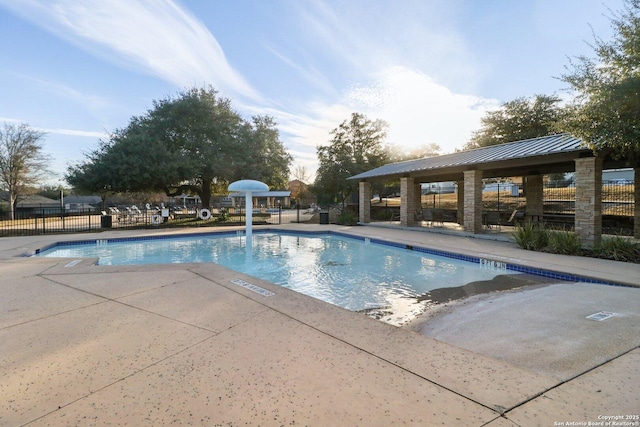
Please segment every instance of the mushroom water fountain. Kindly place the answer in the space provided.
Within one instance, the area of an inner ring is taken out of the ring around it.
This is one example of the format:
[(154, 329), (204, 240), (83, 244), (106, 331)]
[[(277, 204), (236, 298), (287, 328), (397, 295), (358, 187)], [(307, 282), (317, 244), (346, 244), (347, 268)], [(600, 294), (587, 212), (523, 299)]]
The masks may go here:
[(252, 192), (262, 192), (270, 190), (266, 184), (256, 180), (241, 180), (233, 182), (229, 185), (228, 190), (235, 192), (245, 192), (245, 223), (246, 229), (245, 231), (247, 244), (250, 244), (252, 237), (252, 215), (253, 217), (252, 208), (253, 204), (252, 197)]

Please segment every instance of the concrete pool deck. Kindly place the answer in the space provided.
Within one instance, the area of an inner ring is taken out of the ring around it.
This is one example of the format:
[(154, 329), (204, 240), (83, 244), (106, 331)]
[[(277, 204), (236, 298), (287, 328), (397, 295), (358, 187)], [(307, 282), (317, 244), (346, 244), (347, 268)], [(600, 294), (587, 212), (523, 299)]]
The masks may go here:
[[(92, 259), (71, 264), (69, 259), (31, 258), (19, 256), (57, 241), (202, 232), (198, 230), (142, 231), (107, 231), (97, 234), (38, 236), (0, 239), (0, 397), (0, 426), (121, 425), (377, 425), (552, 426), (570, 422), (606, 422), (605, 416), (640, 415), (640, 289), (586, 284), (555, 284), (474, 297), (443, 308), (426, 321), (401, 329), (213, 264), (183, 264), (117, 267), (93, 265)], [(267, 228), (297, 230), (331, 230), (473, 255), (640, 286), (640, 265), (524, 251), (507, 242), (370, 226), (289, 225)], [(268, 297), (232, 282), (239, 279), (274, 293)], [(584, 318), (601, 310), (617, 313), (601, 323)]]

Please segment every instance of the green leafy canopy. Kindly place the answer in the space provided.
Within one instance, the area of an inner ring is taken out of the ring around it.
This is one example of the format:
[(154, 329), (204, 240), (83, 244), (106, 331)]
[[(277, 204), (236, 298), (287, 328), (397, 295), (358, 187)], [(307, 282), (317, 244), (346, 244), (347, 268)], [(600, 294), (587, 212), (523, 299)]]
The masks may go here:
[(581, 138), (593, 149), (609, 152), (616, 158), (628, 160), (630, 165), (637, 164), (640, 157), (640, 0), (626, 0), (622, 11), (612, 12), (611, 22), (614, 33), (613, 40), (607, 42), (597, 37), (592, 45), (596, 58), (583, 56), (572, 58), (567, 68), (568, 72), (560, 78), (571, 86), (576, 96), (568, 108), (568, 113), (560, 125), (563, 130)]
[(239, 179), (256, 179), (266, 182), (271, 188), (280, 189), (286, 188), (292, 157), (287, 152), (279, 138), (279, 133), (272, 118), (265, 116), (256, 116), (249, 121), (245, 120), (232, 108), (230, 100), (219, 96), (213, 88), (193, 88), (174, 96), (154, 102), (152, 109), (142, 116), (133, 117), (126, 128), (118, 130), (96, 150), (89, 154), (84, 162), (70, 168), (66, 176), (67, 181), (78, 190), (93, 191), (128, 192), (139, 191), (163, 191), (168, 195), (177, 195), (184, 192), (199, 195), (204, 206), (210, 206), (212, 192), (222, 190), (222, 184)]
[(346, 180), (349, 177), (385, 164), (388, 160), (388, 153), (383, 146), (383, 142), (386, 137), (387, 123), (381, 120), (372, 121), (362, 114), (358, 113), (352, 113), (351, 118), (342, 122), (339, 126), (330, 132), (333, 137), (329, 145), (317, 147), (317, 152), (319, 163), (319, 167), (314, 188), (317, 193), (326, 194), (335, 201), (339, 201), (344, 205), (349, 195), (356, 191), (357, 183)]

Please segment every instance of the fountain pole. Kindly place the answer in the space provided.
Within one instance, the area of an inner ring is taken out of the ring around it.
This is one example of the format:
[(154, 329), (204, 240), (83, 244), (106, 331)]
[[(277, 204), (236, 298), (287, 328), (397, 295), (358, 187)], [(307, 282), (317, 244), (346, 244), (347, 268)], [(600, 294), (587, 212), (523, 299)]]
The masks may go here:
[(245, 227), (246, 241), (251, 243), (252, 237), (252, 192), (247, 190), (245, 193)]
[(252, 193), (255, 192), (268, 191), (269, 189), (265, 183), (254, 180), (240, 180), (232, 183), (228, 186), (229, 191), (245, 192), (245, 232), (247, 245), (250, 246), (252, 238)]

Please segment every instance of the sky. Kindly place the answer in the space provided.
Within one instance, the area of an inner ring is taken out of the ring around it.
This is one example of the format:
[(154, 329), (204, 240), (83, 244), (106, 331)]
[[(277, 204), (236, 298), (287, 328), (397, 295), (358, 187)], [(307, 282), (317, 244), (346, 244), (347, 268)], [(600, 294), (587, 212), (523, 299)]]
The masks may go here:
[(516, 98), (555, 94), (568, 99), (567, 85), (558, 78), (567, 72), (569, 58), (581, 55), (593, 57), (594, 34), (606, 41), (612, 39), (611, 14), (623, 8), (621, 0), (155, 0), (0, 0), (0, 123), (25, 124), (45, 133), (42, 150), (53, 158), (51, 184), (64, 184), (63, 176), (69, 165), (78, 163), (114, 130), (126, 127), (132, 117), (142, 115), (153, 107), (153, 101), (178, 96), (181, 91), (193, 87), (212, 86), (231, 101), (234, 109), (247, 119), (257, 115), (271, 115), (277, 123), (282, 142), (294, 158), (292, 169), (304, 167), (312, 180), (317, 168), (316, 148), (331, 142), (330, 132), (356, 112), (389, 123), (387, 142), (408, 149), (436, 143), (445, 155), (463, 147), (488, 111)]

